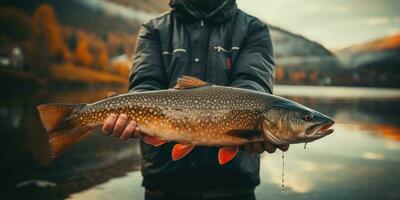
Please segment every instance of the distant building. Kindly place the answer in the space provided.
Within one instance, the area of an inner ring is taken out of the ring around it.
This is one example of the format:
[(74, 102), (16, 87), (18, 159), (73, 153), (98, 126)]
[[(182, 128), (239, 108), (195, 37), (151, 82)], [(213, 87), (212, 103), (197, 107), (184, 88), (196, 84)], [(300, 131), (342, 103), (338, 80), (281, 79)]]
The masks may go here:
[(23, 69), (24, 63), (24, 58), (23, 53), (20, 47), (16, 46), (5, 46), (0, 48), (0, 67), (5, 68)]

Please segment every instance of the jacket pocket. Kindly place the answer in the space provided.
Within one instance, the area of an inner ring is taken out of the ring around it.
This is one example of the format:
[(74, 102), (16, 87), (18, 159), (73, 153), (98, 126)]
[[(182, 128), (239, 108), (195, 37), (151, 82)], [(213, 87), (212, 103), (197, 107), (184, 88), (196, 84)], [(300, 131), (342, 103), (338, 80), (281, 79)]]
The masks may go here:
[(185, 65), (187, 62), (188, 58), (188, 54), (186, 49), (175, 49), (172, 51), (165, 51), (162, 53), (165, 63), (166, 70), (165, 68), (169, 81), (175, 75), (176, 75), (180, 67), (185, 66)]

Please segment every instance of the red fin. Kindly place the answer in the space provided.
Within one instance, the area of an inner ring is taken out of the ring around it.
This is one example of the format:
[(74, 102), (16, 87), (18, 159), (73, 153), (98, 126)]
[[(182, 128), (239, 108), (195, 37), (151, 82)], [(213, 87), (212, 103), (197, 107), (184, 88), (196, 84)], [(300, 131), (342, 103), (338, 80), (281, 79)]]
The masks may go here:
[(239, 147), (235, 146), (230, 146), (228, 147), (222, 147), (219, 149), (218, 156), (219, 164), (222, 165), (226, 164), (227, 163), (233, 159), (236, 155), (238, 153)]
[(210, 84), (199, 79), (191, 76), (180, 76), (182, 77), (178, 78), (177, 83), (174, 88), (175, 89), (187, 89), (199, 87), (210, 85)]
[(172, 157), (174, 161), (178, 160), (182, 158), (192, 151), (192, 150), (194, 147), (194, 145), (190, 144), (175, 144), (172, 150)]
[(167, 142), (164, 140), (162, 140), (156, 137), (146, 136), (144, 136), (144, 142), (147, 144), (152, 145), (157, 147), (162, 145)]

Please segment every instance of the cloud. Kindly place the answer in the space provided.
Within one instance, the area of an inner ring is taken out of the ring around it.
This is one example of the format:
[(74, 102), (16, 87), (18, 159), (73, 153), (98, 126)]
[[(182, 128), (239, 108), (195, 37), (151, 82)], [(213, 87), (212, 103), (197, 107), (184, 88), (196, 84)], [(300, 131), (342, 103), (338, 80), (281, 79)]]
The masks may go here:
[(313, 14), (321, 12), (323, 9), (323, 7), (315, 5), (308, 5), (304, 7), (303, 12), (303, 13), (308, 14)]
[(305, 14), (314, 14), (319, 13), (317, 14), (332, 13), (336, 13), (334, 14), (341, 13), (347, 13), (351, 11), (351, 8), (343, 5), (337, 5), (326, 7), (319, 5), (307, 5), (306, 7), (305, 5), (302, 11)]
[(366, 24), (374, 26), (380, 25), (384, 25), (389, 23), (390, 20), (386, 17), (370, 17), (368, 18), (367, 19)]
[(337, 6), (332, 6), (331, 9), (333, 12), (338, 13), (347, 13), (351, 11), (350, 7), (342, 5), (335, 5)]

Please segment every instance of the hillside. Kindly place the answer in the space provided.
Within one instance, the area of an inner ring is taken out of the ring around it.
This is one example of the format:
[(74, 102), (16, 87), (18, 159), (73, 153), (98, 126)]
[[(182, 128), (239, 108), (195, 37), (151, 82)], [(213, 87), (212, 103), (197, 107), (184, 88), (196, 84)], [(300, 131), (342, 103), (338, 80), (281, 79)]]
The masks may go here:
[(300, 35), (292, 33), (283, 29), (270, 25), (270, 29), (273, 45), (274, 46), (275, 60), (277, 65), (276, 74), (276, 82), (283, 84), (335, 84), (337, 77), (334, 76), (336, 70), (340, 69), (342, 65), (332, 53), (320, 44)]
[(344, 65), (346, 67), (355, 71), (354, 76), (379, 85), (399, 87), (400, 85), (400, 34), (398, 35), (390, 36), (361, 44), (354, 45), (341, 50), (336, 51), (335, 53), (340, 60)]
[(400, 33), (399, 35), (389, 36), (388, 37), (372, 41), (361, 44), (354, 45), (335, 52), (340, 60), (344, 63), (346, 67), (360, 67), (374, 63), (388, 61), (387, 65), (388, 64), (392, 63), (392, 60), (395, 61), (397, 56), (398, 58), (400, 54)]

